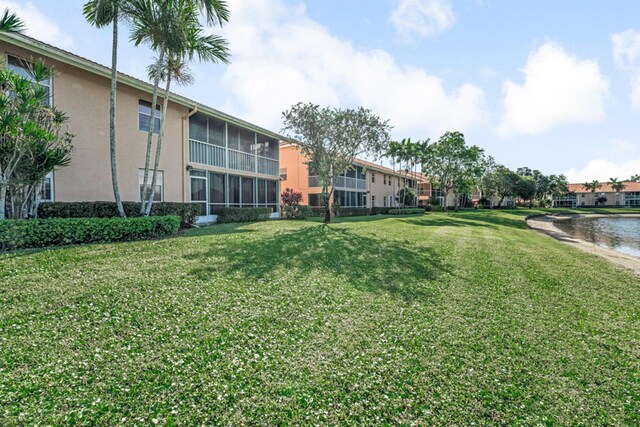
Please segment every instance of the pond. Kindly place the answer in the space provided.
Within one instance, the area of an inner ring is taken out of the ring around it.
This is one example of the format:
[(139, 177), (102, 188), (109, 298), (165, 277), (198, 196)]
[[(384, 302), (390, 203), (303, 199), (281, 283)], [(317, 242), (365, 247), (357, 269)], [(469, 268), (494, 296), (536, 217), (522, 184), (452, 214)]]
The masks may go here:
[(640, 217), (600, 217), (598, 218), (578, 218), (567, 220), (556, 221), (554, 225), (561, 230), (573, 237), (593, 243), (606, 248), (630, 255), (640, 257)]

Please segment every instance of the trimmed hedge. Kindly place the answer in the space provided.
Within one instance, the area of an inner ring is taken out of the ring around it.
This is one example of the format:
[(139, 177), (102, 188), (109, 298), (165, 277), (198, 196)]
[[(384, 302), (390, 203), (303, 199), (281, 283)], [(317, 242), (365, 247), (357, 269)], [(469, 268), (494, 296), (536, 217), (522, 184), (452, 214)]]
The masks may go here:
[(314, 213), (310, 206), (302, 205), (286, 205), (281, 209), (285, 219), (305, 219), (311, 217)]
[[(119, 217), (116, 202), (98, 201), (96, 202), (44, 202), (39, 205), (38, 210), (38, 217), (43, 219), (50, 218), (108, 218)], [(194, 224), (199, 213), (199, 207), (197, 204), (176, 202), (154, 202), (151, 211), (151, 216), (163, 216), (172, 215), (179, 216), (181, 220), (181, 227), (184, 228)], [(140, 217), (140, 202), (123, 202), (123, 206), (127, 217)]]
[(423, 208), (396, 208), (388, 210), (390, 211), (387, 212), (392, 215), (404, 215), (421, 214), (425, 213), (425, 209)]
[(254, 208), (222, 208), (216, 222), (223, 223), (247, 222), (264, 221), (270, 219), (270, 216), (273, 211), (272, 208), (258, 207)]
[(363, 216), (367, 216), (371, 214), (371, 210), (368, 208), (344, 208), (342, 207), (338, 209), (338, 217), (342, 217)]
[(389, 214), (389, 211), (394, 208), (388, 207), (372, 207), (371, 210), (371, 215), (384, 215)]
[(180, 218), (176, 216), (159, 216), (157, 217), (122, 218), (61, 218), (14, 220), (6, 220), (0, 221), (0, 250), (4, 251), (18, 249), (69, 245), (74, 244), (116, 242), (160, 238), (175, 235), (180, 225)]

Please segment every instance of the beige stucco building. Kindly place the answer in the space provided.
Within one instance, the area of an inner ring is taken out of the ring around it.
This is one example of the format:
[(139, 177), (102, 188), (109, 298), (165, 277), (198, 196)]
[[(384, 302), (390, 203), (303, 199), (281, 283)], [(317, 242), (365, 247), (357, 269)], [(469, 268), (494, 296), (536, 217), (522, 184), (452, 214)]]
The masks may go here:
[(609, 183), (600, 183), (600, 187), (595, 191), (586, 190), (582, 184), (569, 184), (569, 192), (565, 196), (559, 197), (553, 199), (553, 207), (569, 207), (573, 208), (580, 207), (591, 207), (595, 206), (606, 207), (640, 207), (640, 182), (625, 182), (625, 187), (622, 191), (616, 192)]
[[(430, 187), (420, 174), (407, 173), (403, 171), (397, 171), (365, 160), (357, 159), (351, 169), (338, 178), (332, 201), (340, 201), (340, 206), (348, 208), (394, 207), (398, 205), (396, 194), (405, 185), (416, 190), (419, 200), (424, 199), (430, 192)], [(281, 188), (291, 188), (302, 193), (303, 197), (303, 204), (313, 206), (322, 206), (321, 189), (318, 185), (317, 178), (309, 168), (307, 164), (308, 160), (300, 151), (299, 147), (294, 144), (282, 144), (280, 148)], [(421, 187), (416, 189), (419, 182)]]
[[(201, 221), (214, 221), (220, 208), (226, 206), (248, 207), (265, 206), (273, 208), (274, 216), (279, 213), (279, 151), (280, 135), (181, 96), (172, 93), (166, 114), (165, 137), (162, 148), (156, 200), (179, 202), (195, 202), (201, 206)], [(75, 134), (71, 164), (54, 172), (46, 181), (45, 199), (53, 201), (113, 201), (109, 148), (109, 118), (110, 68), (101, 65), (23, 35), (0, 33), (0, 47), (6, 66), (22, 74), (29, 63), (39, 58), (56, 71), (52, 80), (38, 83), (49, 86), (52, 103), (69, 115), (69, 131)], [(139, 201), (145, 160), (146, 143), (150, 119), (152, 85), (124, 74), (119, 74), (117, 96), (117, 157), (119, 185), (123, 201)]]

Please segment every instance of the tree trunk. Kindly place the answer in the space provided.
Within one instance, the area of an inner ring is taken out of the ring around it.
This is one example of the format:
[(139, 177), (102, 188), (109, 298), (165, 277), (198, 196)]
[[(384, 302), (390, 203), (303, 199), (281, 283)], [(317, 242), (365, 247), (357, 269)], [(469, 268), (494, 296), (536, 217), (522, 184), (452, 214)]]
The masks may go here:
[[(143, 189), (140, 198), (141, 203), (140, 210), (140, 214), (145, 215), (147, 209), (145, 200), (149, 191), (149, 186), (148, 181), (151, 159), (151, 153), (155, 120), (155, 115), (160, 79), (160, 73), (157, 73), (154, 79), (154, 84), (152, 93), (151, 110), (149, 129), (147, 137), (147, 143), (145, 157), (145, 165), (143, 175)], [(164, 49), (161, 49), (159, 54), (158, 63), (161, 64), (164, 59)], [(163, 116), (160, 120), (164, 120)]]
[(325, 209), (324, 224), (329, 224), (331, 220), (330, 200), (330, 196), (326, 196), (324, 201)]
[(501, 196), (501, 197), (498, 204), (498, 209), (500, 209), (502, 205), (502, 203), (504, 200), (505, 196)]
[(116, 140), (116, 99), (117, 79), (118, 25), (118, 16), (116, 12), (113, 22), (112, 53), (111, 85), (110, 102), (110, 121), (109, 125), (110, 139), (110, 160), (111, 166), (112, 184), (114, 195), (119, 215), (124, 218), (126, 216), (124, 210), (119, 189), (117, 173)]
[(152, 181), (146, 208), (145, 212), (145, 216), (149, 216), (152, 206), (155, 194), (160, 157), (166, 121), (166, 114), (167, 113), (171, 82), (171, 72), (168, 72), (165, 92), (165, 96), (163, 102), (160, 130), (157, 142), (155, 160)]
[(0, 185), (0, 220), (2, 220), (6, 219), (5, 209), (6, 203), (7, 186), (3, 184), (4, 185)]

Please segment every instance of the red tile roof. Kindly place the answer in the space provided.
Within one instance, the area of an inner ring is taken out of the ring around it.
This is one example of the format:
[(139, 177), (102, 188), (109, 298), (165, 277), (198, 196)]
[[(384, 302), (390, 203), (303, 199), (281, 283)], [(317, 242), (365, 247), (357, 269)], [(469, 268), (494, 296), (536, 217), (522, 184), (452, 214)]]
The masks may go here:
[[(640, 182), (625, 182), (626, 188), (620, 192), (640, 192)], [(590, 191), (584, 188), (582, 183), (576, 183), (572, 184), (569, 184), (569, 192), (580, 193), (589, 193)], [(596, 190), (595, 193), (599, 193), (603, 192), (607, 193), (611, 193), (615, 192), (611, 187), (610, 183), (601, 183), (601, 187)]]

